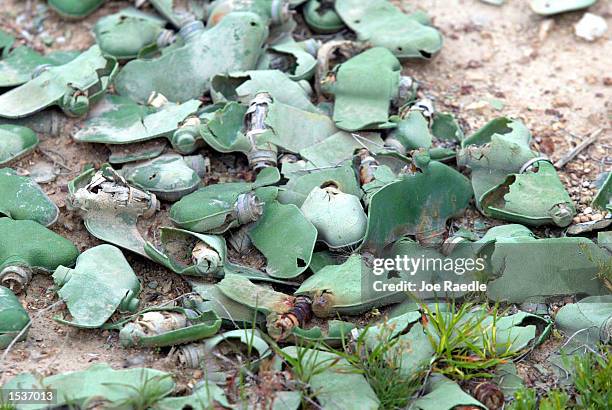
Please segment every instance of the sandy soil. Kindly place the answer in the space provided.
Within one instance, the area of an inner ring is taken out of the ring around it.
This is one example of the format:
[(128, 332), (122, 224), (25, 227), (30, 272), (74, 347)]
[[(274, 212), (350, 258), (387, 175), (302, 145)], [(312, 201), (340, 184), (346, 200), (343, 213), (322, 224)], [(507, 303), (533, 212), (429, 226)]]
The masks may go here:
[[(610, 128), (612, 107), (612, 4), (603, 0), (590, 11), (605, 17), (611, 29), (604, 38), (590, 44), (575, 37), (573, 25), (583, 16), (580, 11), (545, 20), (531, 12), (526, 1), (509, 0), (500, 8), (473, 0), (424, 0), (417, 3), (433, 17), (435, 25), (444, 33), (445, 43), (442, 53), (429, 63), (406, 63), (404, 72), (419, 80), (423, 94), (433, 99), (438, 110), (456, 112), (468, 134), (496, 116), (509, 115), (522, 118), (532, 131), (541, 151), (557, 159), (597, 128), (606, 129), (597, 143), (592, 145), (567, 166), (562, 174), (582, 213), (592, 197), (592, 182), (600, 172), (612, 169), (612, 135)], [(116, 367), (148, 366), (171, 371), (179, 376), (182, 386), (191, 385), (203, 372), (179, 370), (167, 356), (167, 351), (149, 350), (127, 350), (120, 347), (116, 332), (74, 329), (54, 322), (51, 318), (62, 311), (61, 305), (37, 314), (57, 301), (50, 278), (38, 274), (21, 299), (34, 321), (27, 341), (16, 344), (0, 367), (0, 384), (19, 372), (36, 371), (46, 375), (64, 371), (83, 369), (94, 363), (107, 362)], [(0, 26), (18, 35), (28, 44), (42, 50), (85, 48), (94, 42), (90, 32), (97, 19), (128, 5), (126, 1), (111, 1), (87, 19), (77, 22), (63, 22), (50, 11), (43, 15), (36, 11), (44, 1), (2, 0), (0, 6)], [(81, 251), (100, 243), (87, 233), (79, 217), (67, 211), (65, 205), (66, 183), (77, 175), (82, 166), (89, 163), (98, 165), (106, 161), (109, 153), (105, 147), (72, 142), (69, 130), (57, 138), (45, 138), (36, 152), (12, 166), (28, 171), (37, 163), (59, 161), (62, 174), (52, 183), (44, 185), (44, 189), (61, 208), (62, 216), (52, 229), (74, 241)], [(172, 299), (190, 289), (180, 277), (138, 256), (128, 255), (128, 259), (143, 282), (142, 300), (148, 306)], [(489, 100), (502, 101), (503, 109), (495, 110)], [(398, 2), (407, 10), (411, 10), (408, 1)], [(44, 45), (46, 39), (53, 39), (53, 44)], [(31, 33), (24, 37), (22, 29)]]

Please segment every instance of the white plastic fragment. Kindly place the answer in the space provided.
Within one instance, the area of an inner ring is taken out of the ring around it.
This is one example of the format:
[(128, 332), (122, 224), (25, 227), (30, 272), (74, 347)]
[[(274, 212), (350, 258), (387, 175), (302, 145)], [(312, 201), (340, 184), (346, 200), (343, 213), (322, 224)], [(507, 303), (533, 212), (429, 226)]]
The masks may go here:
[(603, 36), (606, 32), (608, 28), (607, 24), (604, 18), (600, 16), (590, 13), (585, 13), (579, 22), (575, 26), (575, 33), (578, 37), (583, 39), (587, 41), (594, 41)]

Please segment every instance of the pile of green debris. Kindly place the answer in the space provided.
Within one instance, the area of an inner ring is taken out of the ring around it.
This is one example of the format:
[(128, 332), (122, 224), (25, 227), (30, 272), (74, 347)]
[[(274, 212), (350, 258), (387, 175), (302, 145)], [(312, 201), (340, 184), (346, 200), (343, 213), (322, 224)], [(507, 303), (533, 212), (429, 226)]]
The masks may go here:
[[(169, 347), (181, 366), (207, 369), (209, 374), (190, 396), (169, 398), (175, 386), (170, 374), (150, 369), (115, 370), (105, 366), (42, 378), (23, 373), (8, 382), (5, 388), (56, 389), (59, 404), (86, 407), (102, 399), (113, 408), (207, 408), (213, 405), (283, 409), (314, 408), (501, 408), (523, 384), (513, 362), (547, 339), (554, 325), (570, 339), (550, 359), (562, 380), (572, 380), (574, 370), (567, 357), (598, 349), (612, 340), (612, 231), (612, 175), (601, 175), (599, 192), (591, 204), (604, 218), (569, 228), (577, 211), (549, 158), (532, 148), (530, 130), (518, 119), (498, 117), (467, 137), (453, 114), (439, 111), (419, 91), (418, 80), (401, 75), (402, 60), (431, 58), (442, 48), (442, 37), (422, 11), (406, 14), (385, 0), (311, 0), (189, 1), (180, 8), (170, 0), (149, 0), (157, 15), (133, 7), (99, 19), (93, 30), (97, 43), (85, 51), (41, 55), (0, 31), (0, 164), (6, 165), (37, 149), (38, 135), (61, 134), (68, 117), (84, 117), (71, 137), (80, 143), (105, 144), (111, 151), (107, 164), (86, 169), (68, 184), (67, 209), (80, 215), (89, 233), (106, 243), (80, 253), (73, 243), (50, 230), (61, 212), (33, 179), (6, 167), (0, 173), (0, 261), (0, 335), (0, 349), (26, 339), (31, 320), (15, 295), (25, 290), (35, 273), (50, 273), (68, 312), (55, 320), (78, 328), (117, 330), (123, 347)], [(190, 282), (193, 292), (176, 303), (143, 308), (139, 300), (142, 284), (120, 248), (161, 265)], [(235, 155), (249, 170), (246, 180), (205, 185), (201, 182), (212, 170), (202, 151)], [(64, 17), (81, 18), (96, 10), (105, 0), (48, 1)], [(570, 295), (583, 300), (563, 307), (551, 318), (548, 303)], [(168, 215), (174, 226), (157, 227), (152, 221), (164, 211), (159, 203), (172, 203)], [(241, 376), (241, 402), (230, 393), (237, 371)], [(460, 218), (473, 206), (481, 213), (476, 222)], [(554, 234), (539, 238), (531, 229), (549, 225)], [(366, 327), (351, 319), (367, 313), (375, 320)], [(313, 38), (299, 38), (296, 28), (306, 25)], [(260, 390), (272, 374), (277, 383), (264, 394)], [(426, 283), (427, 289), (410, 288), (409, 283)], [(244, 266), (245, 255), (259, 262)]]

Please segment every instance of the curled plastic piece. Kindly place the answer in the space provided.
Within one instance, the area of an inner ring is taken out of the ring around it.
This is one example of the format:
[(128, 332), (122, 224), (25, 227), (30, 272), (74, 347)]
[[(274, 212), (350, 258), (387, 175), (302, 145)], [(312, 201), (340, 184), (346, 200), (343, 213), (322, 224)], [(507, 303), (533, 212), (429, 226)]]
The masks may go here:
[(359, 197), (342, 192), (338, 187), (331, 184), (320, 188), (316, 186), (310, 193), (300, 208), (305, 217), (313, 223), (318, 232), (318, 238), (332, 249), (338, 249), (358, 244), (363, 240), (367, 226), (367, 218), (360, 201)]
[(7, 218), (0, 218), (0, 230), (2, 234), (0, 238), (0, 281), (2, 285), (8, 287), (14, 292), (18, 293), (26, 287), (35, 272), (41, 271), (47, 273), (53, 272), (59, 265), (72, 266), (79, 254), (75, 245), (67, 239), (33, 221), (20, 221)]
[(521, 122), (502, 117), (491, 121), (473, 135), (463, 140), (462, 147), (457, 156), (458, 165), (468, 166), (472, 171), (472, 181), (477, 207), (487, 216), (535, 226), (546, 224), (553, 224), (563, 227), (570, 224), (575, 213), (575, 207), (551, 163), (530, 149), (531, 133)]
[[(97, 42), (103, 52), (121, 60), (136, 58), (144, 48), (152, 45), (156, 45), (159, 37), (164, 31), (165, 21), (157, 17), (139, 11), (134, 9), (128, 8), (118, 13), (106, 16), (100, 19), (96, 24), (93, 31)], [(171, 39), (166, 39), (161, 45), (166, 45)]]
[(186, 37), (185, 26), (181, 31), (185, 39), (185, 45), (165, 51), (160, 57), (148, 60), (134, 60), (125, 65), (115, 81), (115, 85), (118, 93), (140, 103), (145, 103), (153, 91), (160, 93), (173, 102), (180, 102), (199, 98), (210, 89), (210, 78), (218, 74), (255, 68), (268, 32), (261, 18), (252, 13), (235, 12), (228, 15), (217, 25), (209, 30), (200, 29)]
[[(30, 319), (28, 314), (12, 291), (6, 287), (0, 286), (0, 349), (4, 349), (11, 344), (16, 337), (22, 332), (25, 327), (29, 325)], [(24, 331), (17, 341), (25, 340), (28, 331)]]
[(263, 203), (276, 198), (278, 188), (267, 185), (276, 184), (280, 178), (280, 174), (277, 168), (266, 168), (260, 172), (255, 182), (251, 183), (227, 183), (207, 186), (184, 197), (170, 208), (170, 218), (176, 225), (194, 232), (221, 234), (234, 227), (258, 220), (263, 211)]
[(58, 322), (81, 328), (99, 328), (109, 319), (116, 310), (136, 312), (139, 302), (137, 298), (140, 291), (140, 283), (134, 272), (120, 250), (112, 245), (100, 245), (84, 252), (78, 258), (74, 269), (62, 266), (57, 267), (53, 275), (54, 283), (59, 288), (58, 295), (65, 301), (73, 320), (66, 320), (62, 318), (55, 318)]
[(95, 45), (71, 61), (63, 65), (49, 68), (33, 79), (26, 83), (1, 95), (0, 100), (0, 117), (17, 118), (31, 115), (52, 105), (58, 105), (67, 116), (78, 117), (86, 114), (91, 106), (100, 99), (113, 79), (118, 69), (117, 61), (113, 57), (103, 55), (99, 47)]
[(80, 19), (85, 17), (92, 13), (102, 5), (106, 0), (49, 0), (48, 3), (50, 7), (63, 17), (67, 19)]
[(77, 141), (93, 143), (103, 143), (112, 145), (130, 144), (162, 138), (167, 138), (179, 153), (188, 154), (196, 150), (198, 143), (197, 138), (199, 121), (195, 114), (202, 103), (197, 100), (191, 100), (181, 104), (170, 103), (159, 94), (155, 93), (150, 96), (150, 106), (143, 106), (135, 103), (128, 98), (119, 96), (109, 95), (93, 109), (88, 119), (80, 130), (75, 133), (73, 137)]
[(112, 168), (108, 164), (104, 164), (100, 170), (91, 169), (85, 172), (69, 183), (69, 194), (67, 198), (68, 209), (78, 210), (84, 220), (85, 226), (90, 233), (99, 239), (133, 251), (143, 256), (148, 257), (144, 249), (145, 242), (137, 227), (137, 221), (140, 216), (147, 218), (153, 216), (159, 208), (159, 203), (155, 195), (139, 189), (132, 186)]
[(39, 142), (38, 138), (34, 132), (28, 128), (15, 125), (0, 125), (0, 166), (4, 165), (25, 155), (35, 149)]
[(389, 110), (392, 100), (398, 95), (400, 80), (401, 65), (397, 58), (385, 48), (378, 47), (366, 51), (335, 67), (322, 82), (321, 87), (324, 92), (335, 95), (335, 99), (333, 119), (338, 128), (348, 131), (356, 131), (366, 129), (388, 128)]
[(546, 16), (587, 8), (596, 3), (598, 0), (530, 0), (530, 7), (535, 13)]
[(335, 7), (336, 11), (347, 26), (356, 32), (360, 41), (368, 42), (377, 47), (385, 47), (401, 59), (412, 58), (420, 58), (429, 59), (442, 48), (442, 36), (438, 30), (425, 24), (418, 12), (411, 15), (405, 14), (395, 6), (386, 0), (370, 0), (366, 2), (359, 0), (336, 0)]
[(346, 26), (335, 10), (333, 0), (308, 0), (303, 10), (304, 18), (307, 25), (314, 31), (318, 33), (326, 34), (338, 32)]
[(55, 223), (59, 215), (59, 209), (55, 204), (43, 191), (39, 185), (27, 177), (18, 175), (14, 169), (10, 168), (0, 168), (0, 214), (2, 214), (16, 220), (33, 220), (45, 226), (49, 226)]
[(221, 325), (221, 319), (213, 312), (200, 312), (179, 307), (167, 307), (169, 308), (151, 309), (139, 315), (134, 321), (127, 324), (120, 331), (119, 337), (122, 347), (161, 347), (188, 343), (207, 338), (217, 333)]
[(177, 154), (166, 154), (152, 160), (135, 164), (130, 164), (123, 167), (118, 173), (122, 175), (127, 181), (137, 187), (154, 194), (160, 199), (172, 202), (176, 201), (188, 194), (197, 190), (201, 185), (201, 178), (204, 177), (205, 169), (205, 158), (200, 155), (187, 157), (183, 157)]

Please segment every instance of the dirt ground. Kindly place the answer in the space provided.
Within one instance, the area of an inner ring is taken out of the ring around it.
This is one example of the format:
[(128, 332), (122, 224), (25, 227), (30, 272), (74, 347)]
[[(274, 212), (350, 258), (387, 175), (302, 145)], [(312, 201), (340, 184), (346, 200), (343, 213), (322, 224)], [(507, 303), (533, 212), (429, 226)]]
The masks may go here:
[[(491, 6), (476, 0), (421, 0), (417, 5), (427, 11), (443, 34), (445, 43), (441, 52), (432, 62), (404, 63), (404, 73), (412, 76), (420, 82), (423, 93), (433, 99), (438, 110), (455, 112), (464, 126), (465, 133), (469, 134), (496, 116), (507, 115), (521, 118), (532, 131), (540, 150), (556, 160), (596, 129), (605, 129), (599, 139), (567, 166), (562, 176), (577, 204), (584, 221), (592, 214), (587, 208), (594, 191), (592, 182), (600, 172), (612, 169), (612, 68), (612, 2), (601, 0), (590, 11), (605, 18), (610, 28), (605, 37), (591, 44), (574, 36), (574, 25), (584, 13), (578, 12), (546, 19), (533, 14), (524, 0), (509, 0), (501, 7)], [(86, 368), (95, 363), (107, 362), (116, 367), (147, 366), (174, 372), (184, 386), (189, 386), (202, 376), (202, 372), (178, 369), (167, 351), (123, 349), (119, 344), (117, 332), (77, 329), (55, 323), (51, 318), (62, 312), (62, 306), (45, 309), (57, 301), (50, 276), (37, 275), (20, 298), (34, 321), (27, 340), (16, 344), (0, 367), (0, 384), (15, 374), (26, 371), (37, 371), (44, 375)], [(86, 48), (95, 41), (89, 32), (98, 18), (127, 6), (128, 1), (111, 1), (84, 21), (64, 22), (51, 12), (41, 13), (42, 1), (0, 0), (0, 27), (12, 32), (29, 45), (46, 52), (58, 49)], [(54, 182), (43, 185), (44, 189), (61, 208), (61, 217), (52, 229), (76, 243), (81, 251), (101, 243), (87, 233), (80, 218), (65, 208), (66, 185), (86, 163), (101, 164), (108, 159), (106, 147), (73, 142), (69, 131), (56, 138), (45, 137), (38, 150), (12, 166), (27, 171), (40, 162), (54, 163), (62, 173)], [(128, 259), (144, 285), (141, 299), (144, 305), (159, 304), (188, 291), (189, 287), (180, 277), (138, 256), (128, 253)], [(411, 10), (410, 1), (397, 2), (407, 10)]]

